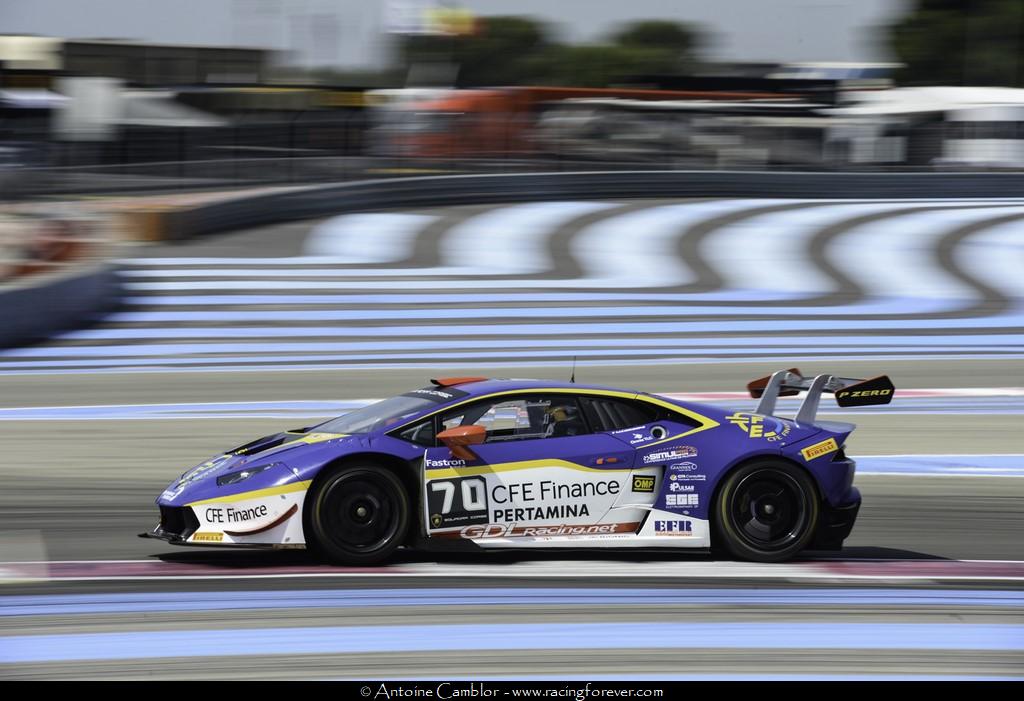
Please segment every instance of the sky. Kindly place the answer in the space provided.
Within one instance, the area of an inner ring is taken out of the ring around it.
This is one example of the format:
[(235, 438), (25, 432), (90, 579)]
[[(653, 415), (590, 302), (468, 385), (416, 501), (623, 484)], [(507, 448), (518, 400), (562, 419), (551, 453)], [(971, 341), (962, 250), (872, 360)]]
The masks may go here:
[[(362, 68), (379, 65), (387, 58), (390, 44), (385, 30), (395, 7), (423, 0), (169, 0), (0, 0), (0, 34), (28, 33), (71, 38), (123, 38), (152, 42), (264, 47), (280, 51), (283, 62), (307, 66)], [(513, 14), (533, 16), (550, 24), (563, 41), (582, 42), (599, 40), (623, 23), (640, 19), (666, 19), (697, 23), (710, 35), (706, 58), (725, 61), (891, 61), (877, 30), (905, 12), (911, 0), (579, 0), (460, 0), (457, 4), (483, 16)]]

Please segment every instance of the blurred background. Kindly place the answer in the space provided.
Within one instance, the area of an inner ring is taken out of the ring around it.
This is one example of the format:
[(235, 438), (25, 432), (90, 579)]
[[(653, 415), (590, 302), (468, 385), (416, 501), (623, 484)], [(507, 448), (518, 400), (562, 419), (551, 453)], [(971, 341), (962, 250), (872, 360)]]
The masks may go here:
[[(0, 678), (481, 677), (531, 679), (1008, 679), (1023, 672), (1024, 443), (1024, 0), (631, 0), (378, 0), (4, 0), (0, 5), (0, 607)], [(857, 458), (864, 508), (845, 550), (776, 567), (723, 562), (708, 554), (506, 553), (479, 558), (405, 551), (387, 568), (328, 568), (300, 551), (248, 552), (177, 548), (134, 537), (157, 521), (154, 497), (184, 469), (256, 437), (334, 416), (446, 375), (568, 377), (573, 363), (581, 380), (751, 409), (744, 383), (784, 367), (860, 378), (889, 373), (898, 388), (893, 405), (852, 415), (829, 406), (821, 415), (861, 424), (846, 452)]]
[(676, 3), (642, 0), (622, 6), (573, 0), (556, 5), (538, 2), (396, 0), (387, 2), (218, 0), (174, 5), (107, 0), (84, 6), (59, 0), (9, 0), (0, 11), (0, 163), (5, 195), (107, 188), (121, 175), (131, 175), (130, 187), (171, 185), (161, 179), (192, 179), (218, 182), (352, 178), (365, 176), (368, 160), (395, 159), (421, 167), (522, 168), (598, 167), (608, 163), (665, 168), (953, 169), (968, 168), (1014, 169), (1024, 165), (1021, 128), (1023, 11), (1019, 2), (820, 1)]

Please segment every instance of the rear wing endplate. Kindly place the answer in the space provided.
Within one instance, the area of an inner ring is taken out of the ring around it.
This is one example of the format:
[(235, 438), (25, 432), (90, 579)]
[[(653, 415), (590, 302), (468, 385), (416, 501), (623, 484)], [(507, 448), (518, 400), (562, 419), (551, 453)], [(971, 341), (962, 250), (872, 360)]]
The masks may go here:
[(774, 414), (776, 401), (779, 396), (793, 396), (805, 391), (806, 395), (795, 417), (796, 423), (813, 423), (817, 413), (822, 392), (833, 393), (839, 407), (848, 407), (889, 404), (894, 396), (894, 386), (889, 377), (884, 375), (868, 379), (846, 378), (823, 374), (810, 378), (804, 378), (796, 368), (780, 371), (748, 383), (747, 388), (753, 398), (761, 398), (755, 413), (766, 415)]

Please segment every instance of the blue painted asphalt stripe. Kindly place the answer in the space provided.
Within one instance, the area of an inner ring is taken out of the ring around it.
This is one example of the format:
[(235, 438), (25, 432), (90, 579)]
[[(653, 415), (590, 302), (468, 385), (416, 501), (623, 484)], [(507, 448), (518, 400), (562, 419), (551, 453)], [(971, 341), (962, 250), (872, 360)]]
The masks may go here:
[(0, 637), (0, 663), (15, 664), (80, 660), (116, 660), (179, 657), (365, 653), (370, 652), (425, 652), (479, 650), (691, 649), (697, 643), (702, 648), (746, 649), (931, 650), (1024, 651), (1024, 626), (991, 624), (909, 624), (737, 622), (674, 622), (668, 623), (508, 624), (448, 625), (342, 626), (102, 633), (55, 635), (23, 635)]
[[(104, 355), (98, 352), (87, 354), (101, 359), (81, 359), (6, 361), (0, 363), (0, 368), (91, 368), (143, 366), (219, 366), (223, 367), (279, 363), (301, 369), (303, 362), (316, 363), (316, 367), (436, 367), (436, 361), (463, 361), (480, 364), (497, 358), (502, 366), (530, 366), (525, 358), (535, 358), (533, 365), (552, 365), (552, 359), (578, 357), (580, 362), (590, 362), (594, 364), (630, 364), (648, 362), (651, 356), (664, 356), (655, 362), (685, 362), (689, 359), (700, 361), (718, 354), (729, 353), (726, 348), (686, 352), (669, 349), (624, 350), (620, 352), (565, 349), (557, 354), (550, 351), (487, 352), (385, 353), (370, 354), (270, 356), (259, 354), (234, 356), (202, 355), (203, 350), (194, 348), (177, 351), (186, 354), (200, 354), (196, 357), (167, 357), (168, 351), (158, 353), (148, 346), (132, 346)], [(852, 347), (846, 351), (859, 351), (859, 357), (894, 357), (903, 359), (957, 353), (957, 357), (1018, 357), (1013, 348), (1000, 352), (979, 353), (978, 347), (938, 346), (905, 349), (902, 356), (869, 348)], [(798, 352), (825, 357), (832, 355), (850, 357), (834, 349), (820, 349), (806, 346), (799, 349), (763, 349), (759, 355), (746, 357), (790, 356)], [(510, 357), (518, 358), (513, 362), (505, 362)]]
[[(212, 312), (200, 311), (133, 311), (109, 316), (106, 321), (138, 323), (164, 321), (167, 315), (185, 317), (177, 320), (236, 320), (230, 317), (241, 314), (245, 319), (278, 320), (282, 317), (272, 316), (287, 314), (300, 320), (433, 319), (472, 318), (482, 316), (504, 318), (570, 316), (568, 309), (584, 312), (586, 317), (657, 316), (717, 317), (728, 315), (775, 317), (780, 315), (779, 307), (706, 305), (674, 306), (663, 304), (656, 306), (586, 306), (549, 309), (543, 306), (517, 307), (481, 307), (482, 300), (475, 295), (464, 295), (458, 301), (472, 305), (461, 307), (429, 307), (426, 299), (405, 302), (389, 301), (390, 308), (359, 309), (363, 304), (336, 296), (329, 302), (311, 302), (307, 304), (326, 304), (353, 308), (340, 310), (248, 311), (244, 310)], [(795, 306), (786, 310), (786, 314), (796, 316), (863, 316), (893, 314), (913, 315), (938, 312), (955, 313), (971, 304), (955, 300), (922, 299), (918, 300), (891, 300), (833, 306)], [(282, 295), (277, 297), (259, 297), (259, 302), (220, 299), (219, 306), (244, 306), (256, 304), (283, 306), (303, 306), (301, 299)], [(179, 306), (210, 306), (203, 303), (188, 301), (176, 301)], [(170, 306), (164, 298), (154, 297), (149, 300), (159, 300), (154, 306)], [(143, 301), (140, 306), (151, 306), (151, 302)], [(212, 315), (227, 315), (224, 319)], [(529, 300), (512, 299), (521, 303)]]
[[(165, 360), (155, 359), (136, 363), (103, 361), (98, 367), (69, 367), (83, 364), (70, 361), (63, 367), (53, 367), (47, 362), (25, 362), (22, 369), (6, 370), (8, 363), (0, 363), (0, 376), (12, 376), (50, 374), (134, 374), (260, 372), (309, 372), (313, 371), (419, 369), (432, 373), (437, 367), (437, 362), (419, 362), (384, 360), (368, 362), (348, 363), (331, 361), (313, 364), (284, 362), (268, 364), (264, 358), (257, 358), (255, 364), (236, 357), (229, 362), (213, 358), (206, 362), (191, 360), (179, 363), (172, 359)], [(859, 362), (869, 357), (874, 361), (904, 361), (909, 359), (946, 360), (1024, 360), (1024, 353), (1012, 352), (982, 352), (976, 349), (962, 352), (955, 352), (945, 349), (915, 353), (880, 352), (876, 350), (861, 349), (855, 355), (846, 350), (815, 353), (816, 357), (834, 362), (840, 361)], [(620, 358), (580, 359), (576, 364), (581, 367), (600, 366), (653, 366), (699, 364), (711, 362), (718, 364), (762, 362), (767, 358), (787, 359), (793, 354), (768, 350), (755, 355), (720, 357), (710, 352), (692, 357), (636, 358)], [(501, 360), (500, 367), (507, 369), (551, 368), (553, 362), (550, 357), (531, 361), (517, 361)], [(470, 359), (458, 359), (461, 369), (494, 369), (495, 362)]]
[[(752, 332), (768, 334), (767, 338), (784, 338), (783, 332), (808, 333), (814, 331), (891, 331), (902, 333), (912, 330), (944, 331), (949, 330), (996, 329), (1009, 334), (1024, 326), (1024, 315), (1018, 312), (988, 317), (937, 319), (827, 319), (743, 321), (645, 322), (595, 322), (573, 323), (564, 321), (577, 315), (569, 308), (552, 317), (563, 320), (555, 323), (447, 324), (425, 326), (418, 324), (375, 326), (342, 329), (350, 335), (371, 335), (377, 337), (417, 337), (427, 335), (448, 338), (459, 336), (562, 336), (570, 334), (615, 335), (723, 333)], [(270, 321), (268, 317), (247, 317), (241, 312), (233, 315), (210, 314), (208, 318), (190, 318), (189, 321)], [(266, 335), (296, 333), (294, 328), (268, 326), (262, 333)], [(160, 323), (180, 323), (186, 321), (185, 316), (169, 313), (160, 317)], [(102, 338), (103, 333), (91, 334), (61, 336), (67, 338)], [(280, 320), (314, 320), (305, 316), (300, 319), (286, 313)], [(114, 316), (108, 320), (131, 321), (130, 314)], [(324, 312), (318, 321), (332, 321), (331, 313)], [(306, 335), (312, 335), (311, 327), (302, 332)], [(186, 313), (179, 314), (208, 314), (202, 312)], [(149, 318), (150, 324), (158, 320)]]
[[(1024, 316), (1020, 310), (978, 318), (904, 319), (850, 319), (846, 318), (783, 320), (775, 318), (783, 314), (840, 317), (862, 314), (856, 306), (781, 309), (761, 307), (711, 308), (704, 306), (646, 306), (584, 306), (559, 307), (555, 306), (504, 307), (363, 309), (297, 310), (138, 311), (113, 313), (104, 317), (105, 323), (151, 323), (314, 321), (394, 321), (457, 320), (484, 317), (491, 319), (514, 319), (525, 318), (574, 320), (613, 317), (638, 318), (642, 317), (719, 316), (726, 314), (772, 317), (771, 321), (702, 321), (674, 322), (670, 324), (640, 322), (635, 325), (662, 325), (676, 329), (680, 332), (792, 331), (876, 328), (944, 328), (1013, 327), (1024, 326)], [(918, 310), (901, 308), (893, 311), (914, 314)]]
[[(303, 305), (331, 304), (338, 305), (369, 305), (450, 304), (471, 301), (478, 303), (537, 302), (541, 303), (564, 302), (674, 302), (689, 303), (715, 301), (749, 302), (753, 300), (764, 301), (789, 301), (797, 298), (790, 295), (779, 295), (766, 299), (760, 290), (732, 290), (704, 293), (620, 293), (598, 290), (582, 293), (565, 292), (463, 293), (436, 293), (412, 294), (397, 292), (390, 294), (337, 294), (329, 295), (273, 294), (146, 296), (123, 298), (122, 303), (129, 306), (170, 306)], [(885, 300), (886, 304), (901, 305), (909, 300)]]
[(1006, 454), (1004, 455), (912, 455), (890, 456), (854, 456), (857, 464), (857, 475), (940, 475), (963, 476), (1024, 476), (1024, 454)]
[(658, 589), (516, 588), (474, 589), (447, 589), (369, 590), (238, 591), (219, 592), (21, 595), (0, 597), (0, 616), (69, 615), (106, 613), (177, 612), (183, 611), (373, 607), (504, 605), (617, 606), (644, 605), (726, 605), (921, 606), (1024, 607), (1024, 591), (1004, 590), (923, 590), (901, 589)]
[[(639, 341), (636, 348), (615, 343), (608, 348), (586, 348), (587, 342), (576, 343), (573, 339), (541, 340), (510, 339), (504, 347), (491, 340), (448, 341), (448, 345), (430, 353), (419, 351), (414, 340), (409, 343), (381, 341), (373, 348), (374, 342), (358, 341), (270, 341), (273, 336), (252, 336), (264, 343), (204, 342), (176, 343), (143, 343), (122, 345), (25, 347), (0, 351), (0, 357), (43, 359), (121, 358), (199, 354), (237, 354), (227, 358), (208, 357), (202, 360), (249, 362), (264, 360), (276, 361), (269, 353), (289, 353), (278, 357), (282, 363), (302, 360), (363, 360), (463, 358), (506, 358), (510, 356), (554, 359), (572, 356), (620, 357), (669, 354), (680, 357), (689, 356), (697, 357), (720, 353), (734, 354), (740, 349), (755, 354), (828, 353), (933, 352), (1024, 351), (1024, 340), (1000, 339), (987, 344), (983, 337), (973, 342), (958, 336), (919, 336), (913, 344), (890, 342), (837, 344), (815, 343), (775, 345), (763, 339), (757, 344), (730, 344), (728, 339), (707, 339), (715, 343), (704, 344), (696, 339), (685, 345), (648, 346)], [(296, 357), (293, 353), (347, 353), (355, 350), (375, 351), (360, 354)], [(482, 345), (502, 350), (478, 350), (472, 346)], [(332, 335), (343, 330), (326, 330), (322, 335)], [(243, 328), (238, 335), (247, 338)]]
[[(603, 364), (638, 364), (688, 362), (701, 362), (709, 358), (720, 361), (715, 355), (730, 352), (725, 348), (685, 352), (673, 349), (624, 350), (620, 352), (565, 349), (558, 353), (547, 351), (490, 352), (445, 352), (406, 354), (392, 353), (329, 355), (300, 355), (270, 356), (259, 354), (234, 356), (200, 355), (206, 351), (194, 348), (177, 352), (201, 354), (196, 357), (167, 357), (166, 352), (156, 352), (149, 346), (130, 346), (104, 356), (98, 352), (87, 354), (102, 357), (50, 360), (0, 361), (0, 370), (7, 369), (113, 368), (191, 366), (217, 366), (226, 369), (259, 365), (269, 368), (289, 366), (295, 369), (312, 369), (387, 367), (436, 367), (436, 361), (463, 361), (480, 365), (489, 359), (498, 359), (504, 367), (550, 365), (553, 358), (578, 356), (580, 363)], [(844, 352), (805, 346), (798, 349), (762, 349), (758, 356), (720, 359), (746, 362), (770, 356), (790, 356), (795, 353), (814, 354), (821, 357), (837, 355), (845, 360), (849, 351), (858, 351), (860, 357), (907, 359), (917, 357), (934, 358), (939, 355), (957, 353), (956, 357), (1019, 358), (1016, 347), (1000, 352), (979, 353), (978, 346), (938, 346), (904, 348), (901, 356), (871, 348), (851, 347)], [(526, 358), (537, 358), (536, 363), (522, 362)], [(515, 356), (518, 360), (510, 363), (505, 359)], [(193, 367), (182, 367), (180, 371), (192, 371)], [(875, 413), (879, 411), (870, 409), (863, 413)], [(647, 356), (667, 356), (652, 359)], [(317, 364), (302, 366), (303, 362)], [(140, 358), (123, 356), (149, 356)]]

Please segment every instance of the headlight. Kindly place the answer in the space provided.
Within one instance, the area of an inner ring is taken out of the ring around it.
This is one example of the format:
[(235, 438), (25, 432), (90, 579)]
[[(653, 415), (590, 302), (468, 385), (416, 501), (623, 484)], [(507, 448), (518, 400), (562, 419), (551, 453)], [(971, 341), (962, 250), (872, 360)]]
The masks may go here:
[(245, 480), (266, 470), (280, 463), (269, 464), (247, 468), (243, 470), (226, 474), (217, 478), (217, 486), (223, 486), (231, 485)]

